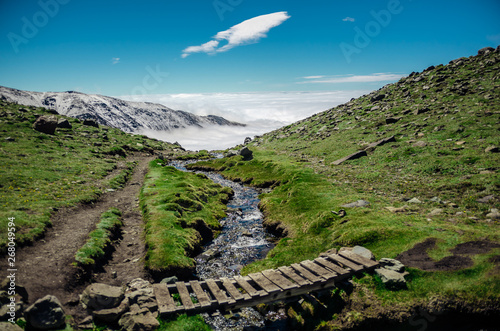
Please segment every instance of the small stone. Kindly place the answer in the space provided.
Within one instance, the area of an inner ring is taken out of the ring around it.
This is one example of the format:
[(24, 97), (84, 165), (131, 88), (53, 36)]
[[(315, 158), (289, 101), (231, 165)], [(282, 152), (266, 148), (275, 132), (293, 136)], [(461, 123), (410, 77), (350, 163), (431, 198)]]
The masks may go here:
[(492, 209), (491, 208), (490, 213), (487, 214), (486, 217), (493, 220), (496, 220), (500, 219), (500, 214), (498, 209)]
[(431, 216), (435, 216), (440, 214), (445, 210), (438, 208), (434, 209), (427, 215)]
[(23, 329), (16, 324), (14, 324), (10, 322), (0, 322), (0, 330), (7, 331), (23, 331)]
[(410, 203), (419, 204), (423, 202), (421, 201), (417, 198), (413, 198), (409, 200), (406, 202)]
[(446, 205), (453, 208), (457, 208), (460, 206), (456, 205), (458, 204), (452, 203), (451, 202)]
[(495, 196), (493, 195), (490, 195), (486, 196), (482, 198), (476, 200), (476, 202), (481, 203), (487, 203), (495, 199)]
[(389, 206), (384, 208), (394, 213), (399, 213), (406, 212), (406, 208), (408, 207), (405, 206), (397, 208), (398, 207), (396, 207)]
[(429, 200), (432, 202), (439, 203), (439, 204), (443, 203), (443, 199), (442, 201), (439, 197), (434, 197)]
[(366, 207), (366, 206), (370, 205), (370, 202), (363, 200), (358, 200), (358, 201), (342, 205), (341, 207), (348, 208), (362, 207)]
[(413, 146), (416, 147), (426, 147), (427, 145), (427, 143), (423, 141), (418, 141), (414, 143)]
[(496, 153), (500, 152), (500, 149), (496, 146), (490, 146), (485, 149), (486, 154), (487, 153)]

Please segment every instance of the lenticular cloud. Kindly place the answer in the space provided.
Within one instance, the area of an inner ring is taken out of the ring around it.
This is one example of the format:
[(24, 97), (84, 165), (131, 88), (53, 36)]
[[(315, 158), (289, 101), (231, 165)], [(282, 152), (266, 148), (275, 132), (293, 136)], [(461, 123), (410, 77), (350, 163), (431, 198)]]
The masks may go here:
[[(237, 46), (250, 44), (258, 42), (261, 38), (265, 38), (268, 31), (273, 28), (281, 24), (290, 17), (287, 12), (277, 12), (271, 14), (263, 15), (252, 18), (234, 26), (227, 30), (217, 33), (212, 40), (199, 46), (190, 46), (183, 50), (182, 58), (185, 58), (193, 53), (202, 53), (213, 54), (227, 51)], [(225, 45), (220, 47), (220, 42), (224, 40), (228, 41)]]

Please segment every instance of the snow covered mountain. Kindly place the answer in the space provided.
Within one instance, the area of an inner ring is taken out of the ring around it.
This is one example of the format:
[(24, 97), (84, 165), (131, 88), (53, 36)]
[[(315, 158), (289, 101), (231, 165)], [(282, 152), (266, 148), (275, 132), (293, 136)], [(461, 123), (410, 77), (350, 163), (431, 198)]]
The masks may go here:
[(82, 119), (94, 119), (100, 124), (117, 128), (130, 133), (138, 133), (144, 130), (167, 131), (179, 128), (197, 127), (202, 128), (209, 125), (246, 126), (243, 124), (229, 121), (222, 117), (212, 115), (204, 116), (199, 116), (188, 112), (171, 109), (162, 105), (145, 102), (132, 102), (106, 96), (86, 94), (72, 91), (64, 92), (29, 92), (0, 86), (0, 99), (28, 106), (45, 107), (56, 111), (62, 115)]

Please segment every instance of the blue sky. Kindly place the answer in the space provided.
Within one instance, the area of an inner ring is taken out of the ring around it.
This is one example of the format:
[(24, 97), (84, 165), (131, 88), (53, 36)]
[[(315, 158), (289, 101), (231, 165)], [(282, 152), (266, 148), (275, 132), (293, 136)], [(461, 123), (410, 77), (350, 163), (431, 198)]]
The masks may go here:
[(34, 0), (12, 1), (0, 0), (0, 85), (26, 90), (43, 91), (62, 91), (71, 90), (115, 96), (138, 94), (222, 93), (267, 91), (308, 91), (371, 90), (397, 80), (401, 76), (463, 56), (475, 55), (480, 47), (500, 45), (500, 0), (457, 1), (401, 0), (366, 1), (358, 0), (275, 0), (166, 0), (156, 1)]

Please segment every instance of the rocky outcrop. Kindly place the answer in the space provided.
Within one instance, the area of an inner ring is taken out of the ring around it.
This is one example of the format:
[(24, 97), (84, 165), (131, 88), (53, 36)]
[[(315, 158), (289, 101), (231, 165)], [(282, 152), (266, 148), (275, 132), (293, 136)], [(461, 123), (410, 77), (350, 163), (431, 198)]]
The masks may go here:
[(398, 260), (386, 258), (379, 259), (379, 262), (381, 267), (376, 269), (375, 268), (375, 272), (380, 278), (385, 287), (391, 290), (399, 290), (407, 288), (406, 281), (404, 277), (408, 274), (405, 270), (405, 266)]

